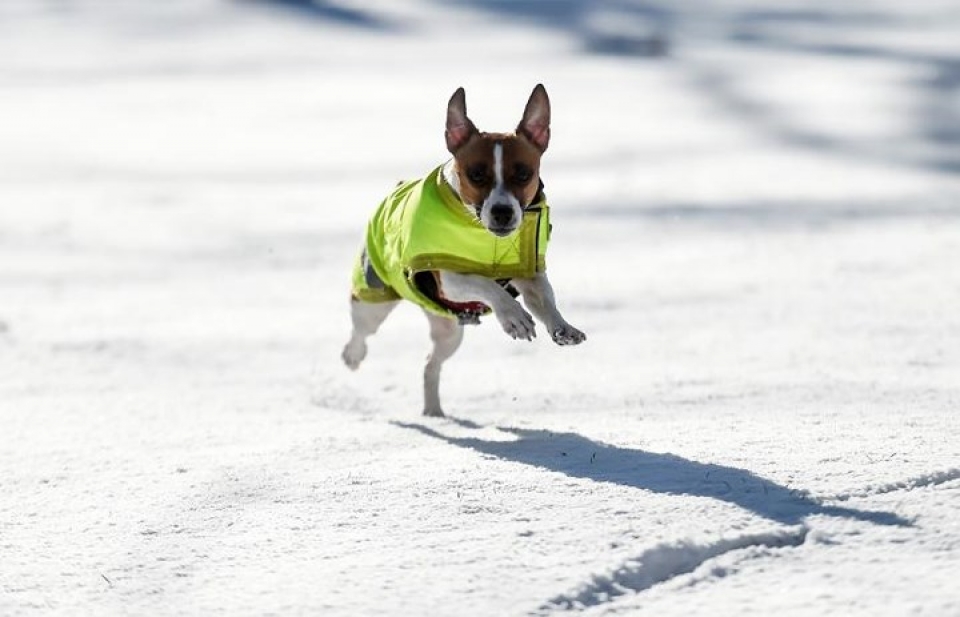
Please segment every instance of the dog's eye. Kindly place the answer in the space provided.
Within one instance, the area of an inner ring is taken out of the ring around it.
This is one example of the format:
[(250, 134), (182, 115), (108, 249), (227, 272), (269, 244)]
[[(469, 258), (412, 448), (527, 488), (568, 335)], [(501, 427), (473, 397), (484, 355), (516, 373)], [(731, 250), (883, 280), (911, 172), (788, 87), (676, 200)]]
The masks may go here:
[(523, 185), (530, 181), (532, 177), (532, 171), (528, 168), (524, 166), (517, 166), (515, 169), (513, 178), (514, 182), (518, 184)]
[(472, 183), (476, 185), (482, 185), (486, 183), (487, 178), (486, 169), (482, 166), (475, 166), (467, 169), (467, 177), (470, 181)]

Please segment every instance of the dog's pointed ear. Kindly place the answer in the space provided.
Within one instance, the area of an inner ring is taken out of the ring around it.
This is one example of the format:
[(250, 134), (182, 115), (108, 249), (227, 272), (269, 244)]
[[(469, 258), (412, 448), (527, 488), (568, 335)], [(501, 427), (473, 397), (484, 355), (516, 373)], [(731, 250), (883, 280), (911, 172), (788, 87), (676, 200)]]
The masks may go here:
[(478, 131), (466, 114), (465, 95), (465, 90), (461, 86), (453, 94), (448, 103), (445, 136), (447, 148), (451, 153), (455, 153), (461, 147)]
[(526, 105), (522, 119), (517, 128), (517, 133), (524, 136), (530, 141), (542, 152), (546, 150), (550, 139), (550, 102), (543, 84), (537, 84), (532, 93)]

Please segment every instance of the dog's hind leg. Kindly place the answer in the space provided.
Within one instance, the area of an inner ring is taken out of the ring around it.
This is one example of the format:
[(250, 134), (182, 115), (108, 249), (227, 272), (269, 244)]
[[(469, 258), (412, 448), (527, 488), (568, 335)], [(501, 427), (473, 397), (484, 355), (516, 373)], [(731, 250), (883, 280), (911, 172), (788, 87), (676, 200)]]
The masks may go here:
[(460, 345), (463, 337), (463, 327), (456, 320), (439, 316), (428, 312), (426, 313), (430, 326), (430, 334), (433, 346), (424, 368), (424, 406), (423, 415), (440, 417), (444, 415), (440, 402), (439, 393), (439, 382), (442, 364), (453, 355)]
[(345, 364), (352, 370), (356, 370), (367, 354), (366, 339), (377, 331), (379, 327), (399, 302), (395, 301), (372, 303), (351, 299), (351, 316), (353, 328), (350, 339), (344, 348), (341, 356)]

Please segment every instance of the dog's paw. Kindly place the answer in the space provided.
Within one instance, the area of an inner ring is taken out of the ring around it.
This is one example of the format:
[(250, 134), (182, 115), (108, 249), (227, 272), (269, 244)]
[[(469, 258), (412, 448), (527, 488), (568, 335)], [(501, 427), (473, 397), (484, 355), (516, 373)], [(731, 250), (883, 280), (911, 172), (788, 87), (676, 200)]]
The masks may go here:
[(344, 347), (341, 357), (346, 366), (352, 370), (357, 370), (367, 353), (367, 347), (364, 341), (356, 342), (352, 341)]
[(519, 339), (529, 341), (536, 337), (535, 324), (532, 316), (517, 303), (516, 302), (503, 309), (495, 313), (504, 331), (514, 339)]
[(562, 346), (579, 344), (586, 340), (586, 335), (578, 329), (568, 324), (564, 324), (552, 330), (552, 338), (555, 343)]

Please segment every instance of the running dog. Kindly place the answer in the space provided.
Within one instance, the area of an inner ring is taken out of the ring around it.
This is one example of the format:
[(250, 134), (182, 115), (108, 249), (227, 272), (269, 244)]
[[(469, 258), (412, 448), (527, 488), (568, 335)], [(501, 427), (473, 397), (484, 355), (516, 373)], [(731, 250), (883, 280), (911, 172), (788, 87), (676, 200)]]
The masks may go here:
[[(402, 298), (421, 306), (428, 317), (433, 346), (424, 370), (424, 415), (444, 416), (439, 395), (439, 381), (442, 364), (460, 347), (464, 324), (479, 323), (479, 318), (492, 312), (505, 332), (513, 338), (530, 341), (536, 336), (533, 314), (544, 324), (553, 341), (559, 345), (576, 345), (587, 339), (584, 333), (569, 324), (560, 314), (545, 269), (545, 256), (550, 233), (549, 211), (540, 178), (540, 160), (550, 141), (550, 103), (544, 86), (536, 85), (514, 133), (480, 132), (467, 115), (464, 88), (457, 89), (448, 102), (445, 133), (446, 145), (453, 158), (419, 179), (399, 184), (374, 213), (367, 228), (365, 245), (355, 264), (351, 300), (352, 334), (341, 355), (348, 368), (357, 369), (367, 353), (366, 339), (374, 333)], [(520, 295), (530, 314), (516, 299)]]

